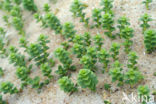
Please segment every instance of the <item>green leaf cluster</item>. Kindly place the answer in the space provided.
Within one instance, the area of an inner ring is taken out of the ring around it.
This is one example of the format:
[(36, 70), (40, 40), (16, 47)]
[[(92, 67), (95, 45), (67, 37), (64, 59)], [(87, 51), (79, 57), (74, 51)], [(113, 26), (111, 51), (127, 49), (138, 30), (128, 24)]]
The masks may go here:
[(77, 82), (78, 80), (78, 85), (79, 85), (83, 88), (88, 88), (93, 91), (97, 90), (96, 89), (96, 86), (98, 82), (97, 76), (90, 70), (88, 69), (81, 69), (79, 72)]

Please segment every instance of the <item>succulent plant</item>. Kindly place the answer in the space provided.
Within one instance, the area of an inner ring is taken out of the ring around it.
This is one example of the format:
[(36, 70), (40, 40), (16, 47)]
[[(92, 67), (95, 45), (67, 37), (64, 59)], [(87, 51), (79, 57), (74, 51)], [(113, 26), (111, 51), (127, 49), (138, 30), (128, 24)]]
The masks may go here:
[(58, 81), (58, 83), (60, 87), (60, 89), (67, 93), (72, 92), (74, 92), (78, 90), (76, 86), (74, 84), (69, 78), (65, 76), (65, 77), (60, 78)]
[(99, 28), (101, 25), (101, 16), (102, 18), (101, 14), (101, 10), (97, 8), (96, 8), (92, 10), (92, 16), (94, 23), (93, 27)]
[(127, 68), (131, 68), (135, 70), (138, 70), (138, 67), (136, 66), (138, 57), (136, 54), (136, 52), (130, 52), (128, 56), (128, 62), (129, 62), (127, 66), (129, 67)]
[(103, 29), (105, 29), (106, 30), (105, 35), (112, 39), (116, 38), (115, 37), (112, 33), (115, 29), (113, 25), (114, 25), (114, 23), (113, 16), (111, 14), (107, 13), (103, 15), (102, 16), (101, 21), (102, 19), (102, 25)]
[(70, 41), (73, 41), (73, 39), (76, 34), (76, 30), (74, 30), (74, 25), (70, 22), (66, 22), (63, 26), (63, 33), (62, 33), (64, 37)]
[(102, 48), (104, 49), (102, 49), (99, 51), (97, 57), (98, 55), (98, 58), (99, 62), (103, 64), (103, 72), (102, 70), (103, 74), (106, 70), (107, 73), (108, 69), (108, 65), (110, 61), (109, 58), (110, 56), (106, 49)]
[(34, 1), (35, 0), (22, 0), (22, 3), (24, 8), (29, 11), (36, 12), (38, 11), (38, 9)]
[(83, 11), (87, 6), (79, 0), (74, 0), (72, 3), (72, 4), (70, 8), (71, 13), (72, 12), (74, 17), (80, 17), (80, 22), (84, 22), (85, 26), (88, 27), (89, 19), (90, 18), (86, 18), (86, 13), (83, 12)]
[(53, 77), (51, 74), (52, 71), (50, 65), (47, 63), (43, 63), (45, 64), (41, 64), (41, 68), (43, 75), (49, 78), (50, 79), (54, 78)]
[(152, 53), (156, 48), (156, 31), (154, 30), (147, 30), (146, 32), (145, 30), (144, 37), (144, 42), (147, 54), (148, 53)]
[(44, 10), (43, 8), (44, 12), (50, 12), (50, 7), (48, 3), (44, 4), (44, 8), (43, 6)]
[(111, 56), (114, 60), (118, 60), (118, 57), (120, 48), (120, 44), (118, 43), (112, 43), (110, 50), (111, 54)]
[(142, 29), (143, 34), (146, 30), (150, 28), (150, 26), (149, 22), (153, 20), (150, 15), (149, 16), (146, 12), (143, 16), (141, 16), (140, 20), (142, 23), (140, 26)]
[(83, 35), (84, 44), (85, 48), (86, 46), (90, 46), (91, 44), (91, 36), (89, 32), (85, 32)]
[(152, 3), (152, 0), (145, 0), (141, 3), (145, 4), (147, 10), (149, 10), (149, 4)]
[(96, 75), (90, 70), (88, 69), (81, 69), (79, 72), (77, 82), (78, 82), (78, 86), (79, 85), (83, 88), (88, 88), (93, 91), (94, 91), (96, 90), (96, 86), (98, 82)]
[(1, 82), (0, 87), (0, 92), (4, 93), (5, 94), (9, 93), (10, 94), (14, 94), (19, 92), (19, 90), (14, 86), (15, 85), (8, 81), (6, 82)]
[(95, 35), (93, 39), (94, 39), (94, 43), (96, 46), (98, 51), (102, 49), (101, 48), (103, 44), (103, 40), (104, 40), (100, 34), (96, 34), (98, 35)]
[(135, 70), (133, 69), (129, 69), (128, 72), (125, 73), (125, 83), (129, 84), (132, 88), (136, 83), (137, 83), (142, 80), (143, 80), (144, 77), (143, 76), (140, 71)]
[(105, 13), (111, 13), (113, 15), (112, 9), (113, 7), (113, 1), (115, 0), (101, 0), (101, 3), (100, 3), (102, 7), (102, 9), (104, 12)]
[(86, 52), (86, 50), (83, 45), (82, 45), (75, 43), (74, 43), (72, 48), (72, 52), (77, 55), (77, 58), (81, 58)]

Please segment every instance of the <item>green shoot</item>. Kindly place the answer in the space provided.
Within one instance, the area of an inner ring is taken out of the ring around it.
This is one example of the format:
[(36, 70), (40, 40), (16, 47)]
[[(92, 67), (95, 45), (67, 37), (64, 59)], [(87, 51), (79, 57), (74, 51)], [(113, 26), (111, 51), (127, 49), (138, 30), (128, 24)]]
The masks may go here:
[(67, 93), (72, 92), (74, 92), (78, 90), (77, 87), (75, 87), (74, 83), (67, 77), (66, 76), (61, 78), (58, 80), (58, 83), (60, 87), (60, 89)]
[(100, 34), (98, 34), (93, 37), (94, 41), (94, 45), (95, 44), (98, 51), (102, 49), (101, 48), (103, 44), (103, 40), (104, 40)]
[(88, 88), (92, 91), (96, 91), (96, 86), (98, 82), (97, 76), (90, 70), (88, 69), (81, 69), (79, 72), (77, 80), (78, 84), (79, 85), (83, 88)]
[(152, 0), (145, 0), (141, 3), (145, 4), (147, 10), (149, 10), (149, 4), (152, 3)]
[(128, 62), (129, 62), (127, 66), (129, 67), (127, 68), (130, 68), (131, 70), (131, 68), (135, 70), (138, 70), (138, 67), (136, 66), (138, 57), (135, 52), (130, 52), (128, 55)]
[(101, 10), (96, 8), (92, 10), (92, 17), (95, 24), (92, 26), (98, 28), (101, 26), (101, 16), (102, 18), (101, 14)]
[(112, 43), (110, 50), (111, 54), (111, 58), (112, 57), (114, 61), (119, 59), (118, 58), (120, 48), (120, 44), (116, 43)]
[(36, 12), (38, 11), (38, 9), (35, 3), (34, 4), (34, 0), (22, 0), (23, 7), (27, 10), (29, 11)]
[(1, 78), (4, 74), (4, 72), (2, 68), (0, 66), (0, 76)]

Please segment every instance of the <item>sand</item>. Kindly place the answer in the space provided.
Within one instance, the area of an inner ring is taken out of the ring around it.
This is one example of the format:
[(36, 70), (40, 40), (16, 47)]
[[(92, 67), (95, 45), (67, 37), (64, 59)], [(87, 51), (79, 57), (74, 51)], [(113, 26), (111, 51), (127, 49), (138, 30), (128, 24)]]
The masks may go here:
[[(58, 62), (56, 58), (56, 65), (52, 69), (55, 77), (48, 86), (43, 88), (39, 95), (36, 90), (28, 87), (21, 93), (13, 95), (6, 94), (3, 98), (11, 104), (104, 104), (104, 100), (110, 100), (114, 104), (123, 104), (122, 100), (124, 91), (127, 94), (131, 94), (132, 92), (136, 93), (137, 84), (133, 89), (126, 85), (124, 87), (120, 88), (116, 86), (116, 83), (112, 83), (112, 91), (111, 93), (104, 90), (104, 83), (111, 83), (111, 79), (108, 74), (102, 74), (100, 71), (96, 72), (99, 82), (97, 86), (97, 92), (92, 92), (87, 89), (81, 89), (77, 92), (70, 95), (65, 93), (61, 91), (57, 83), (58, 77), (54, 72), (57, 68)], [(151, 23), (151, 29), (156, 29), (156, 1), (154, 0), (153, 1), (152, 5), (150, 5), (150, 10), (147, 11), (142, 3), (141, 5), (142, 0), (114, 0), (114, 6), (113, 10), (115, 13), (115, 21), (121, 16), (126, 15), (130, 20), (131, 26), (135, 31), (135, 35), (133, 39), (134, 45), (133, 43), (132, 50), (138, 53), (136, 54), (139, 56), (138, 63), (139, 70), (142, 72), (145, 77), (144, 81), (139, 84), (142, 85), (148, 85), (152, 92), (156, 87), (156, 77), (153, 76), (153, 74), (156, 70), (156, 53), (150, 54), (151, 55), (145, 54), (145, 50), (143, 41), (143, 37), (141, 29), (139, 26), (140, 24), (139, 20), (140, 16), (146, 13), (150, 14), (154, 20)], [(65, 22), (69, 21), (74, 23), (76, 29), (78, 34), (82, 34), (85, 32), (89, 31), (91, 34), (93, 36), (100, 32), (104, 38), (104, 48), (109, 49), (112, 42), (110, 39), (103, 35), (103, 29), (86, 29), (83, 24), (79, 22), (79, 18), (72, 18), (72, 13), (69, 11), (72, 0), (58, 0), (55, 4), (46, 0), (34, 0), (42, 14), (43, 8), (43, 4), (48, 2), (51, 7), (52, 12), (56, 13), (56, 16), (60, 19), (62, 24)], [(32, 43), (35, 42), (40, 34), (44, 34), (48, 36), (51, 42), (49, 43), (51, 56), (53, 56), (53, 52), (56, 48), (60, 46), (60, 44), (63, 40), (60, 35), (55, 35), (54, 31), (47, 29), (40, 28), (41, 24), (40, 23), (36, 23), (36, 21), (33, 17), (32, 13), (27, 11), (23, 10), (22, 15), (23, 13), (24, 25), (24, 29), (27, 35), (27, 39)], [(4, 77), (0, 78), (0, 82), (3, 81), (10, 81), (16, 85), (19, 89), (20, 84), (20, 80), (16, 77), (15, 73), (16, 69), (13, 65), (9, 64), (8, 58), (3, 58), (5, 59), (0, 59), (0, 65), (5, 71)], [(5, 27), (7, 31), (7, 40), (10, 44), (8, 45), (13, 45), (19, 47), (18, 41), (21, 36), (17, 35), (17, 31), (12, 27), (6, 27), (4, 21), (3, 23), (2, 17), (5, 13), (0, 10), (0, 26)], [(99, 4), (101, 0), (83, 0), (89, 7), (84, 11), (87, 13), (87, 17), (91, 17), (91, 12), (93, 8), (100, 8)], [(123, 48), (120, 51), (120, 57), (119, 61), (124, 65), (126, 71), (127, 55), (124, 53)], [(77, 71), (72, 73), (71, 79), (76, 83), (77, 76), (78, 72), (81, 67), (77, 62), (77, 60), (73, 60), (78, 67)], [(36, 76), (37, 75), (42, 76), (40, 71), (34, 67), (33, 71), (32, 76)], [(113, 41), (122, 43), (122, 40), (118, 39)], [(97, 66), (100, 70), (102, 67), (98, 62)], [(25, 54), (27, 57), (27, 54), (23, 53), (23, 49), (20, 48), (21, 53)], [(90, 24), (93, 23), (91, 19)], [(114, 31), (118, 33), (118, 30)]]

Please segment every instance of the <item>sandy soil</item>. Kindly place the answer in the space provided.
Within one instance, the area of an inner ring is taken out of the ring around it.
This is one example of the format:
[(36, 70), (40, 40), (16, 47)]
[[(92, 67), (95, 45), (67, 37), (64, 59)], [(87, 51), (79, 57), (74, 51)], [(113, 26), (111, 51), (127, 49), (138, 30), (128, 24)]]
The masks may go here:
[[(122, 92), (129, 94), (132, 92), (136, 92), (136, 88), (132, 89), (125, 85), (123, 88), (116, 87), (116, 83), (112, 83), (112, 91), (111, 93), (104, 91), (104, 83), (111, 83), (111, 78), (106, 74), (101, 74), (100, 71), (96, 73), (98, 77), (99, 82), (97, 86), (97, 92), (92, 92), (87, 89), (81, 89), (75, 93), (70, 96), (59, 89), (57, 82), (58, 76), (54, 74), (56, 76), (52, 82), (47, 86), (43, 88), (41, 93), (39, 94), (33, 89), (29, 88), (25, 89), (22, 93), (15, 95), (5, 95), (4, 98), (9, 101), (9, 104), (104, 104), (103, 101), (107, 99), (111, 101), (114, 104), (122, 104), (121, 98), (123, 97)], [(156, 53), (154, 53), (149, 55), (145, 54), (145, 50), (143, 42), (143, 36), (141, 32), (141, 28), (139, 26), (140, 22), (138, 20), (142, 14), (146, 12), (150, 14), (154, 20), (151, 24), (151, 28), (154, 29), (156, 28), (156, 1), (154, 0), (153, 4), (149, 7), (151, 8), (148, 12), (142, 4), (141, 5), (142, 0), (114, 0), (114, 7), (113, 9), (115, 13), (115, 21), (121, 16), (126, 15), (130, 19), (131, 25), (135, 31), (135, 35), (133, 39), (134, 43), (132, 49), (137, 52), (138, 57), (139, 55), (138, 63), (138, 67), (145, 77), (145, 80), (140, 84), (144, 84), (148, 85), (151, 90), (156, 89), (156, 77), (153, 76), (153, 72), (156, 71)], [(98, 33), (103, 34), (102, 29), (98, 30), (99, 29), (93, 29), (87, 30), (89, 29), (84, 28), (82, 23), (79, 23), (79, 19), (73, 19), (71, 15), (73, 15), (69, 11), (70, 3), (71, 5), (72, 0), (59, 0), (55, 5), (47, 0), (34, 0), (41, 12), (44, 3), (49, 3), (53, 12), (59, 11), (56, 14), (61, 21), (61, 23), (68, 21), (70, 21), (74, 23), (78, 34), (82, 34), (88, 30), (93, 36)], [(40, 34), (44, 34), (48, 35), (51, 42), (49, 43), (50, 48), (49, 52), (52, 53), (61, 43), (62, 39), (59, 35), (55, 35), (54, 32), (49, 29), (43, 29), (39, 26), (42, 24), (36, 22), (31, 13), (23, 10), (23, 17), (25, 21), (25, 30), (27, 35), (27, 39), (31, 42), (34, 42)], [(20, 82), (15, 75), (15, 71), (16, 69), (13, 65), (9, 64), (8, 59), (4, 58), (5, 59), (0, 59), (0, 65), (5, 71), (5, 76), (2, 78), (0, 78), (0, 81), (10, 81), (14, 83), (18, 88)], [(7, 38), (10, 44), (19, 47), (18, 39), (20, 38), (16, 31), (13, 27), (9, 27), (4, 26), (4, 23), (1, 17), (5, 14), (0, 10), (0, 26), (7, 28)], [(92, 9), (99, 6), (100, 0), (82, 0), (89, 5), (86, 10), (87, 16), (90, 17)], [(127, 61), (127, 57), (121, 48), (120, 53), (120, 62), (126, 66)], [(104, 47), (108, 50), (112, 42), (111, 40), (103, 35), (104, 39)], [(72, 81), (76, 82), (78, 70), (72, 74)], [(41, 75), (40, 71), (34, 68), (33, 75)], [(114, 41), (121, 43), (123, 41), (118, 39)], [(97, 66), (100, 70), (101, 65), (97, 63)], [(53, 70), (57, 70), (57, 64), (53, 69)], [(73, 63), (78, 63), (75, 59)], [(19, 50), (23, 53), (22, 49)], [(81, 68), (78, 64), (76, 65)], [(92, 24), (92, 21), (89, 22)]]

